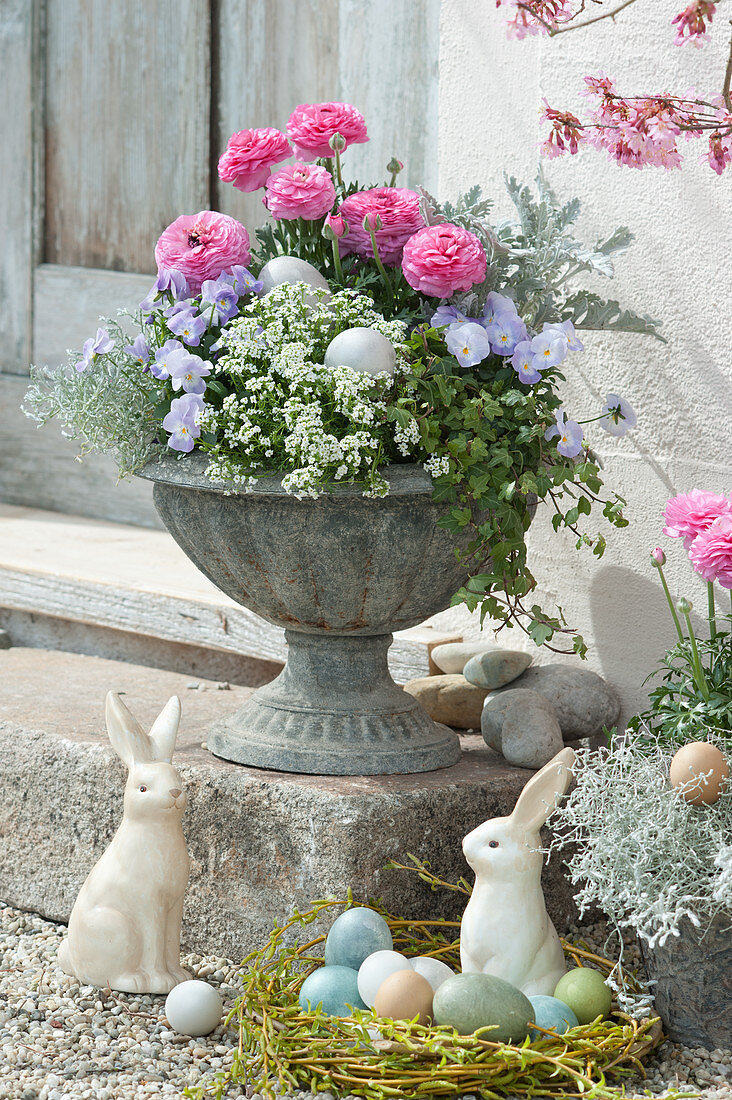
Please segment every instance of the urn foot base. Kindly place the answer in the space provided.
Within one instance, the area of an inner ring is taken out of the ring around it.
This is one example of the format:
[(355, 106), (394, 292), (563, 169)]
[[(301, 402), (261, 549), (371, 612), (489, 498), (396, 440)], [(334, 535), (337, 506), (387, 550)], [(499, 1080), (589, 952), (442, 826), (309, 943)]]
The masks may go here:
[(258, 690), (239, 711), (210, 729), (207, 746), (216, 756), (250, 766), (298, 773), (328, 775), (366, 775), (418, 773), (451, 766), (460, 761), (459, 737), (447, 727), (434, 722), (412, 697), (395, 684), (388, 673), (387, 654), (392, 635), (361, 637), (305, 634), (288, 630), (289, 655), (285, 670), (271, 683)]

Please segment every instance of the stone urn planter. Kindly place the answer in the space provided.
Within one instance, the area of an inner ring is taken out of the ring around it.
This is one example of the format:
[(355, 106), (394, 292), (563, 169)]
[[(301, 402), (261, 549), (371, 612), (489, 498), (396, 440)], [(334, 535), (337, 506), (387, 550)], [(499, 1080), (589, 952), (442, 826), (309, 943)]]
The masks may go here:
[(387, 655), (393, 631), (413, 627), (444, 608), (468, 575), (455, 559), (455, 536), (437, 525), (446, 508), (433, 502), (431, 477), (418, 465), (392, 466), (384, 471), (391, 490), (386, 498), (365, 498), (357, 485), (338, 485), (318, 498), (299, 500), (282, 489), (280, 477), (262, 477), (251, 490), (228, 492), (205, 478), (206, 457), (194, 453), (182, 459), (170, 455), (146, 466), (140, 475), (154, 482), (154, 503), (165, 525), (186, 554), (211, 581), (234, 600), (285, 629), (289, 649), (286, 667), (274, 681), (258, 690), (242, 709), (210, 730), (208, 746), (217, 756), (251, 766), (312, 774), (380, 774), (421, 772), (454, 765), (461, 755), (456, 733), (432, 721), (416, 701), (393, 682), (388, 670)]
[(691, 1047), (732, 1049), (732, 915), (719, 913), (706, 932), (698, 930), (686, 919), (682, 924), (680, 937), (670, 937), (665, 945), (650, 948), (647, 942), (639, 940), (648, 978), (656, 983), (653, 987), (656, 1008), (671, 1039)]

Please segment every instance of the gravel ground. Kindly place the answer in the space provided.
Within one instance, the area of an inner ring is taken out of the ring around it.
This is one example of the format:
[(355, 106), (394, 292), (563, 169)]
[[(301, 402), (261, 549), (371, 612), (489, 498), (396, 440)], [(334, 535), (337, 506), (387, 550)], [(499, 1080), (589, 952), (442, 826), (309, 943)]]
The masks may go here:
[[(102, 991), (79, 983), (56, 967), (56, 951), (65, 929), (37, 916), (0, 906), (0, 1100), (142, 1100), (149, 1097), (181, 1097), (186, 1086), (197, 1084), (229, 1064), (236, 1033), (220, 1026), (211, 1036), (188, 1040), (171, 1031), (163, 1014), (164, 998)], [(732, 1052), (685, 1048), (667, 1042), (647, 1065), (648, 1079), (627, 1085), (628, 1096), (649, 1091), (661, 1097), (670, 1089), (688, 1090), (709, 1100), (732, 1100)], [(219, 988), (227, 1011), (234, 999), (237, 968), (227, 960), (189, 954), (182, 961), (194, 977), (202, 978)], [(604, 938), (602, 926), (581, 929), (582, 937), (601, 949)], [(246, 1094), (236, 1087), (226, 1095), (232, 1098)], [(329, 1094), (321, 1093), (317, 1100), (329, 1100)]]

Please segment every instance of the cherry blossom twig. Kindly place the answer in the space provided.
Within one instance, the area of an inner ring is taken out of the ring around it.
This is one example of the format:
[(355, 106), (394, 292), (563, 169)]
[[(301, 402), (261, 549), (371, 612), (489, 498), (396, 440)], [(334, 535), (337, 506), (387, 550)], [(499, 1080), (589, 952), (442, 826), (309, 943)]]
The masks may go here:
[(728, 110), (732, 113), (732, 37), (730, 43), (730, 51), (726, 68), (722, 92), (723, 99)]
[[(589, 18), (578, 23), (569, 21), (561, 27), (548, 22), (533, 9), (528, 3), (520, 2), (517, 6), (528, 13), (545, 28), (551, 37), (591, 25), (608, 18), (612, 19), (626, 8), (633, 4), (637, 0), (625, 0), (621, 4), (612, 10)], [(580, 14), (584, 9), (584, 3), (576, 14)]]

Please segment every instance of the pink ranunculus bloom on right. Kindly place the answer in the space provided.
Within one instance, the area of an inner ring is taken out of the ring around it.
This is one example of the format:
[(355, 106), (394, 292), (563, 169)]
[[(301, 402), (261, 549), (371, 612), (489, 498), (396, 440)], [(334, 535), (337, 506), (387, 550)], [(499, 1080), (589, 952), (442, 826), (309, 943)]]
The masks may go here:
[(404, 248), (402, 260), (402, 269), (408, 284), (423, 295), (444, 299), (459, 291), (467, 291), (474, 285), (482, 282), (486, 276), (487, 260), (483, 246), (474, 234), (452, 223), (442, 223), (422, 229), (409, 239)]
[(696, 572), (709, 582), (717, 581), (724, 589), (732, 590), (732, 514), (728, 513), (720, 516), (705, 530), (694, 539), (689, 550), (689, 556)]
[(296, 156), (303, 161), (312, 161), (319, 157), (331, 157), (335, 154), (329, 143), (334, 134), (339, 133), (345, 142), (345, 148), (353, 144), (364, 143), (369, 141), (364, 117), (354, 106), (340, 102), (326, 102), (317, 104), (301, 104), (292, 112), (287, 125), (287, 135), (294, 147)]
[(425, 224), (420, 209), (420, 194), (409, 189), (383, 186), (356, 192), (344, 199), (338, 212), (348, 223), (348, 233), (341, 238), (340, 249), (342, 256), (352, 253), (367, 259), (374, 257), (370, 232), (362, 226), (366, 216), (378, 216), (381, 221), (381, 229), (375, 229), (375, 238), (381, 261), (388, 266), (396, 266), (401, 262), (404, 245)]
[(667, 502), (663, 515), (665, 522), (663, 533), (670, 537), (682, 539), (685, 548), (688, 552), (695, 538), (710, 527), (722, 515), (732, 515), (732, 499), (722, 494), (696, 489), (686, 493), (678, 494)]

